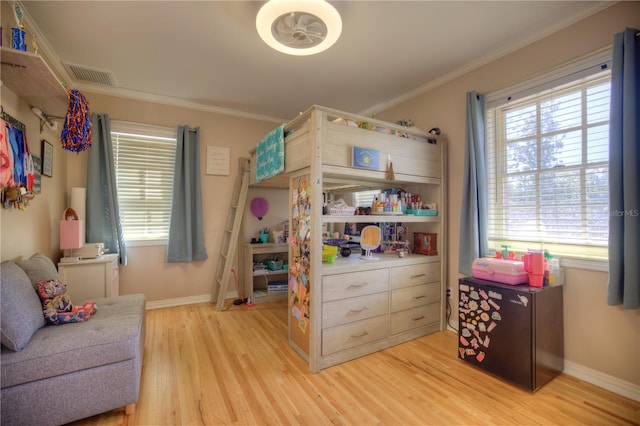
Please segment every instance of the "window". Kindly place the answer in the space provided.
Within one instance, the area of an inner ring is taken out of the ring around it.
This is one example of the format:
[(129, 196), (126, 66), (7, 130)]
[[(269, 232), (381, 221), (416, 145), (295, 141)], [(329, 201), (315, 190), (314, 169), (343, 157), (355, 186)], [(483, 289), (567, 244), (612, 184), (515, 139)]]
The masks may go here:
[(113, 121), (111, 127), (119, 206), (124, 238), (127, 242), (139, 241), (167, 240), (170, 221), (175, 151), (177, 135), (177, 129), (123, 122)]
[(610, 74), (608, 64), (600, 62), (577, 71), (556, 72), (545, 82), (516, 95), (489, 100), (487, 104), (487, 161), (489, 206), (489, 245), (493, 250), (505, 244), (517, 251), (544, 247), (556, 255), (592, 259), (607, 259), (609, 213), (608, 192), (608, 153)]

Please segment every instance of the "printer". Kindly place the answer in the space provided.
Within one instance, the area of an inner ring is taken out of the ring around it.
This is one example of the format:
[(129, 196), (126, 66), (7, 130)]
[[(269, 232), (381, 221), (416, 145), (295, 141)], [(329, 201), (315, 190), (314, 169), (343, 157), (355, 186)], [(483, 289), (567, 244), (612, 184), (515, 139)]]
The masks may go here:
[(98, 258), (104, 254), (104, 243), (87, 243), (81, 248), (72, 250), (72, 256), (77, 257), (81, 259), (87, 259)]

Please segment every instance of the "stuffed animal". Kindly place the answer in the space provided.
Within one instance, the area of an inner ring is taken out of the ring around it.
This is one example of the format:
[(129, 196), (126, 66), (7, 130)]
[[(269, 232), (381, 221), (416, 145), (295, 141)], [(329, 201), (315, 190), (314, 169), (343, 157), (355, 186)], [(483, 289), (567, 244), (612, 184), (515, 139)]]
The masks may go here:
[(41, 280), (37, 282), (37, 292), (42, 302), (44, 316), (47, 323), (55, 325), (70, 323), (82, 322), (88, 320), (97, 310), (95, 302), (88, 302), (80, 306), (74, 306), (67, 294), (67, 289), (66, 284), (58, 280), (53, 280), (47, 281)]

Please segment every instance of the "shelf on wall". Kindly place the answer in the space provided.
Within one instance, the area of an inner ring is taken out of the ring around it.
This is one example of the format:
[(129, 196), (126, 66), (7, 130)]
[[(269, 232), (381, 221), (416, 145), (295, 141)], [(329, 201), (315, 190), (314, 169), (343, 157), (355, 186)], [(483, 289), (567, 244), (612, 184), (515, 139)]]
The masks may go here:
[(63, 116), (67, 113), (68, 101), (68, 95), (66, 90), (40, 55), (4, 47), (0, 47), (2, 67), (1, 77), (2, 83), (31, 106), (40, 108), (45, 114), (56, 116)]

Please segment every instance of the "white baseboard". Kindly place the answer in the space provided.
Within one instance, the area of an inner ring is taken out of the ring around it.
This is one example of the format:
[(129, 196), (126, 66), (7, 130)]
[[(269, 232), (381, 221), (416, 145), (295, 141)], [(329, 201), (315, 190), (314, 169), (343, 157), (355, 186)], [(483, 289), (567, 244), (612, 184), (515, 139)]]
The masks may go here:
[[(199, 295), (180, 298), (146, 302), (145, 310), (148, 310), (186, 305), (207, 302), (211, 302), (211, 294), (202, 294), (204, 295)], [(225, 299), (234, 299), (238, 297), (237, 291), (230, 291), (225, 295)]]
[[(617, 378), (569, 361), (565, 360), (563, 373), (620, 395), (636, 401), (640, 401), (640, 386), (622, 380)], [(458, 321), (451, 321), (451, 326), (447, 325), (447, 330), (457, 334)]]
[(564, 373), (599, 387), (636, 401), (640, 401), (640, 386), (597, 371), (566, 360), (564, 362)]

